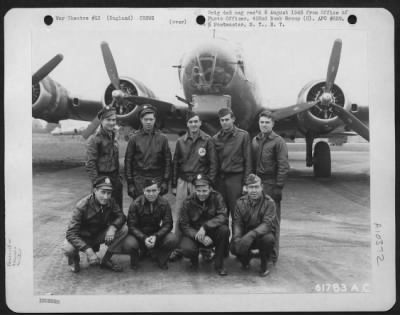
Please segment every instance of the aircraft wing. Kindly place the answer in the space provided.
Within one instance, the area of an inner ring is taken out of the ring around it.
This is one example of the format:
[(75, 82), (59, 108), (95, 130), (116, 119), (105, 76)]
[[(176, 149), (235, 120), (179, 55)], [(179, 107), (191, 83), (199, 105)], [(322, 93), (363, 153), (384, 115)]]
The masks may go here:
[(152, 105), (157, 110), (157, 114), (162, 117), (170, 115), (176, 111), (176, 107), (174, 104), (164, 101), (148, 97), (144, 97), (131, 95), (132, 96), (129, 96), (125, 97), (125, 99), (133, 102), (137, 105), (144, 106), (142, 105), (148, 104)]
[(278, 121), (298, 114), (299, 113), (306, 111), (313, 107), (317, 102), (304, 102), (306, 103), (297, 104), (273, 110), (271, 110), (274, 120)]

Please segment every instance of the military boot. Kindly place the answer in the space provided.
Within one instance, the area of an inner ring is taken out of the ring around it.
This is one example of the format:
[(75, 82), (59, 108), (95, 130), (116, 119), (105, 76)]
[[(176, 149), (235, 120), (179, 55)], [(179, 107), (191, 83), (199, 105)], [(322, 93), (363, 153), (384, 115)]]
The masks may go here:
[(131, 269), (136, 270), (138, 269), (139, 265), (139, 256), (137, 251), (133, 251), (135, 252), (131, 253), (130, 258), (130, 265)]
[(80, 271), (80, 259), (79, 252), (77, 255), (69, 256), (68, 259), (68, 265), (69, 265), (72, 272), (77, 273)]

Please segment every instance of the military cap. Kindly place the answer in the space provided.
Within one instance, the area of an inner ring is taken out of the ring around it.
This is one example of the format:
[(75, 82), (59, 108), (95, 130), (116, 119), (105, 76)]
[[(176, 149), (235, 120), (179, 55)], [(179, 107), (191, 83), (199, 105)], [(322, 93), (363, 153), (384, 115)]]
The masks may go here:
[(211, 182), (210, 178), (206, 175), (202, 174), (198, 174), (193, 180), (193, 182), (192, 182), (194, 186), (200, 186), (207, 185), (211, 186)]
[(220, 118), (225, 116), (229, 114), (233, 117), (234, 117), (234, 114), (230, 108), (223, 108), (219, 110), (218, 113), (218, 117)]
[(152, 113), (150, 114), (156, 114), (156, 109), (152, 106), (149, 104), (144, 104), (140, 112), (140, 117), (141, 119), (144, 115)]
[(256, 175), (251, 173), (251, 174), (248, 175), (245, 181), (246, 186), (247, 185), (256, 184), (258, 182), (262, 183), (261, 182), (261, 178)]
[(98, 119), (102, 120), (111, 116), (115, 114), (116, 114), (116, 110), (113, 107), (109, 106), (105, 106), (99, 111), (97, 115)]
[(110, 178), (105, 176), (100, 176), (102, 177), (97, 178), (93, 185), (94, 188), (99, 188), (111, 190), (113, 189), (112, 186), (112, 184)]
[(198, 116), (200, 120), (199, 114), (193, 111), (188, 111), (186, 117), (186, 122), (187, 122), (192, 118), (196, 116)]
[(144, 180), (143, 187), (144, 188), (146, 188), (155, 184), (157, 184), (158, 187), (159, 185), (158, 181), (157, 181), (154, 179), (147, 178)]

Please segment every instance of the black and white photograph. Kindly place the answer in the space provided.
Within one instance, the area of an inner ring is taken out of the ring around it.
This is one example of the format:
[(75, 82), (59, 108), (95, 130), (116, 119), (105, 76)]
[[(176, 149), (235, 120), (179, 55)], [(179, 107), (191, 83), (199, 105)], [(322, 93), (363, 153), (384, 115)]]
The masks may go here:
[[(260, 8), (136, 9), (65, 9), (13, 9), (5, 18), (5, 98), (6, 282), (8, 307), (16, 311), (62, 312), (71, 311), (330, 311), (389, 310), (395, 301), (394, 234), (394, 24), (389, 12), (383, 9)], [(23, 19), (27, 25), (14, 26)]]

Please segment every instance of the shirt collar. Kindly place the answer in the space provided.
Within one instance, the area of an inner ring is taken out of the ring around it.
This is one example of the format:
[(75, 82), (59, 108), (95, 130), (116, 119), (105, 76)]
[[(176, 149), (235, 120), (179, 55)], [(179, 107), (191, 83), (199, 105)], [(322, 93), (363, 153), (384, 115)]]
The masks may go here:
[(265, 138), (269, 139), (272, 139), (278, 136), (273, 130), (266, 136), (264, 133), (261, 132), (256, 136), (258, 140), (267, 139)]
[[(200, 138), (204, 140), (206, 139), (207, 135), (201, 130), (199, 130), (198, 137), (197, 135), (196, 139)], [(184, 136), (183, 140), (186, 142), (189, 138), (193, 139), (192, 135), (191, 137), (189, 130)]]
[(238, 131), (236, 126), (234, 125), (232, 129), (233, 130), (231, 130), (227, 132), (222, 129), (221, 130), (221, 134), (219, 135), (223, 136), (228, 135), (228, 136), (230, 135), (234, 136), (233, 137), (237, 135)]
[(248, 200), (251, 206), (254, 207), (259, 205), (264, 199), (265, 197), (263, 192), (262, 195), (257, 200), (253, 201), (250, 197), (251, 196), (248, 196)]
[(139, 134), (146, 135), (153, 135), (159, 132), (158, 131), (156, 128), (155, 129), (154, 127), (150, 133), (147, 132), (146, 133), (142, 127), (139, 132), (141, 133)]
[(101, 135), (105, 136), (111, 139), (113, 139), (115, 134), (114, 131), (109, 132), (104, 129), (103, 126), (100, 126), (100, 131)]

